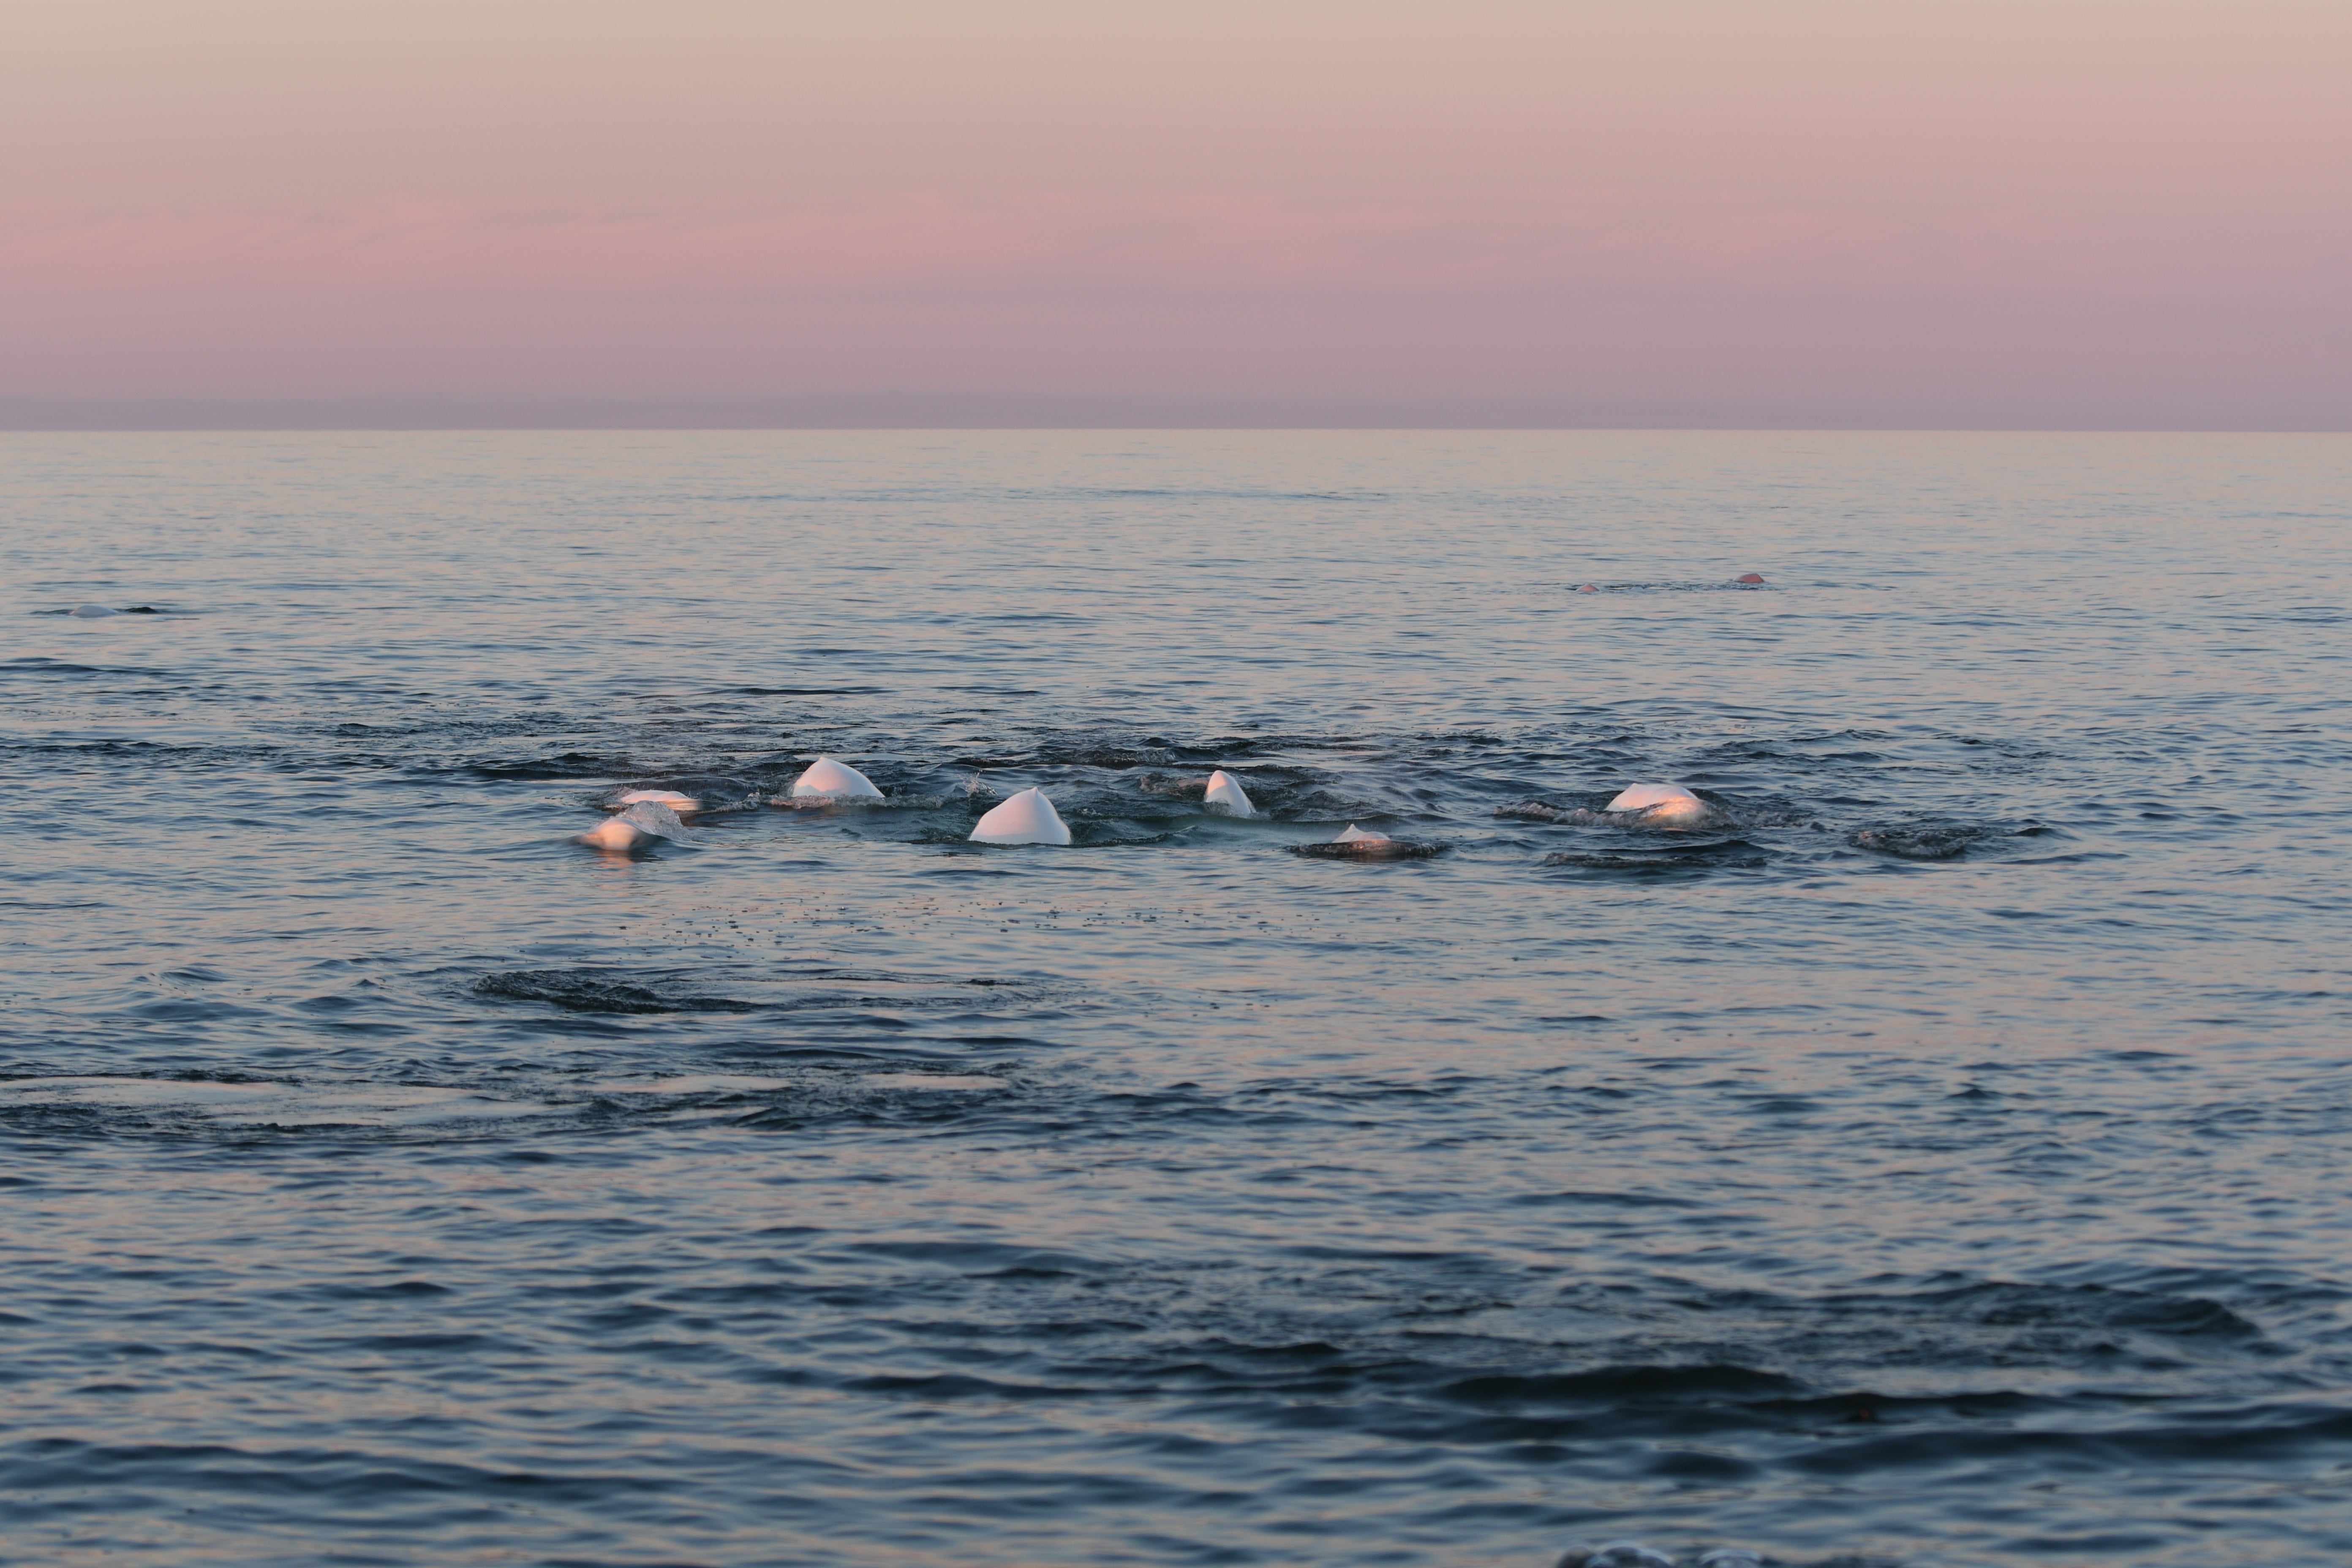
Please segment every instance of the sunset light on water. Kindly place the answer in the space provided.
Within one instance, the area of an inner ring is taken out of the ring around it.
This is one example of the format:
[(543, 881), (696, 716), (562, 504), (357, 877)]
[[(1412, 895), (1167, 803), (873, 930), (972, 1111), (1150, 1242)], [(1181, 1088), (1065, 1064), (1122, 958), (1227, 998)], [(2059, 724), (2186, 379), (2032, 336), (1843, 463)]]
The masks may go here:
[(1202, 6), (97, 4), (17, 17), (0, 58), (0, 741), (17, 786), (0, 977), (0, 1564), (1393, 1564), (1404, 1568), (1919, 1568), (2333, 1563), (2352, 1555), (2346, 647), (2352, 508), (2343, 8), (2325, 5)]

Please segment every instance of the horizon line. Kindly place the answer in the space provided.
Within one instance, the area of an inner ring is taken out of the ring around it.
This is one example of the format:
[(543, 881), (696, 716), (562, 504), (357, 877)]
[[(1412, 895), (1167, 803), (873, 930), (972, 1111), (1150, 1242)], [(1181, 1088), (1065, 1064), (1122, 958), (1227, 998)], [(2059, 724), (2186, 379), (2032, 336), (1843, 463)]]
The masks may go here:
[(2077, 410), (2027, 411), (1959, 407), (1871, 414), (1833, 405), (1772, 408), (1749, 403), (1515, 397), (1372, 398), (1193, 395), (873, 392), (761, 395), (606, 398), (382, 395), (257, 397), (0, 395), (0, 433), (396, 432), (657, 430), (1366, 430), (2336, 435), (2352, 433), (2352, 416), (2334, 423), (2294, 417), (2231, 417), (2215, 410), (2140, 410), (2093, 416)]

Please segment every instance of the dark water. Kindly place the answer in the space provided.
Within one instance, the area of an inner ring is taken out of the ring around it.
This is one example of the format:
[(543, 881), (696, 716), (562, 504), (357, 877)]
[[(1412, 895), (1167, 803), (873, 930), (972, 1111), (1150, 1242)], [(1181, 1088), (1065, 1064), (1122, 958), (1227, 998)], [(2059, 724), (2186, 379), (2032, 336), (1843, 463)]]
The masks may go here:
[[(2352, 922), (2347, 922), (2348, 439), (2319, 437), (833, 434), (0, 437), (0, 702), (12, 801), (0, 976), (0, 1559), (11, 1563), (1549, 1564), (1576, 1539), (1895, 1563), (2319, 1563), (2352, 1559)], [(678, 787), (717, 805), (777, 793), (819, 752), (850, 760), (910, 806), (716, 812), (635, 859), (573, 843), (619, 786)], [(1496, 815), (1531, 799), (1567, 814), (1657, 778), (1693, 785), (1720, 815), (1687, 834)], [(964, 845), (979, 809), (1035, 783), (1074, 823), (1070, 849)], [(1443, 852), (1379, 864), (1286, 855), (1355, 821)], [(1269, 817), (1234, 822), (1141, 781), (1236, 773)], [(81, 602), (163, 613), (71, 619)]]

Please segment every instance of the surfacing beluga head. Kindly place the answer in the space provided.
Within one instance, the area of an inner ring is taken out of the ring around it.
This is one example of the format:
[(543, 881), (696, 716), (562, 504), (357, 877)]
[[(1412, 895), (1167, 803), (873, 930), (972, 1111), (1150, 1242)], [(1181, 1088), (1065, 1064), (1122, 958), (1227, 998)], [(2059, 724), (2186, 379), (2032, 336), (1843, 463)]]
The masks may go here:
[(1257, 815), (1253, 803), (1239, 781), (1219, 769), (1210, 775), (1204, 796), (1204, 805), (1207, 809), (1243, 818), (1254, 817)]
[(792, 799), (853, 800), (882, 800), (883, 793), (861, 772), (831, 757), (820, 755), (791, 785), (787, 796)]
[(994, 806), (979, 819), (968, 839), (971, 842), (1002, 845), (1041, 845), (1069, 846), (1073, 836), (1048, 798), (1038, 789), (1031, 786)]
[(1687, 789), (1674, 784), (1638, 784), (1622, 790), (1602, 808), (1604, 814), (1630, 819), (1624, 825), (1645, 827), (1676, 829), (1700, 826), (1713, 819), (1712, 808)]
[(580, 843), (611, 853), (634, 853), (649, 847), (665, 837), (690, 841), (691, 837), (674, 810), (657, 801), (643, 801), (634, 804), (577, 837)]

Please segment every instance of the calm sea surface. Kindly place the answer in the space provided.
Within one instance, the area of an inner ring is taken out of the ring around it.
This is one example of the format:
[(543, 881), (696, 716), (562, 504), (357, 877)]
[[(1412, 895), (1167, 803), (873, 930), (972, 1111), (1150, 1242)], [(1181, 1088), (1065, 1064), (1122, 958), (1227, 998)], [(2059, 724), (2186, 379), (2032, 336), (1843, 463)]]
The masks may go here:
[[(0, 917), (0, 1562), (15, 1564), (1360, 1564), (1548, 1568), (1571, 1542), (1638, 1539), (1679, 1560), (1733, 1546), (1788, 1563), (2310, 1565), (2352, 1561), (2352, 437), (2019, 436), (788, 433), (0, 437), (0, 773), (11, 791)], [(1660, 779), (1698, 790), (1718, 819), (1688, 833), (1496, 814), (1530, 799), (1565, 812)], [(579, 845), (617, 790), (678, 788), (716, 807), (635, 858)], [(967, 845), (978, 812), (1034, 784), (1071, 820), (1070, 848)], [(889, 805), (800, 812), (763, 805), (821, 752), (868, 772)], [(1288, 854), (1356, 822), (1443, 852), (1371, 864)], [(1213, 817), (1183, 789), (1222, 766), (1265, 816)]]

